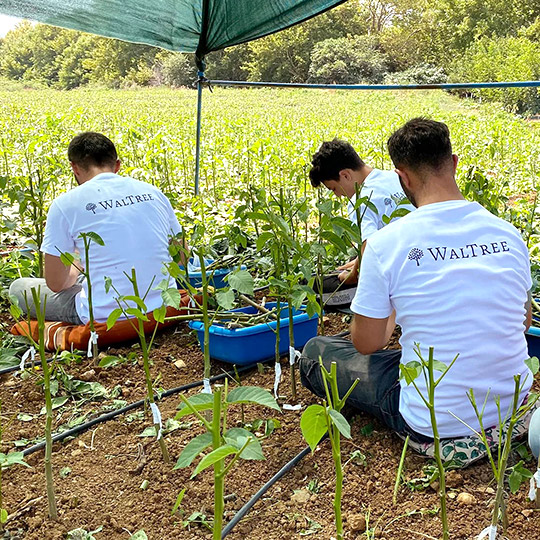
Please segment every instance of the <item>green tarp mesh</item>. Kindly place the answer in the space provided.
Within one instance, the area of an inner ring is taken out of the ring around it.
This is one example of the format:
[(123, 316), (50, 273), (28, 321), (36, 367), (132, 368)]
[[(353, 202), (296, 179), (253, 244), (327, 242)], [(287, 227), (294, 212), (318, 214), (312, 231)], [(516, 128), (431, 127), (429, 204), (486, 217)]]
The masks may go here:
[(175, 51), (196, 52), (199, 59), (210, 52), (258, 38), (293, 25), (344, 2), (346, 0), (0, 0), (0, 13), (26, 18), (41, 22), (132, 42), (143, 43)]

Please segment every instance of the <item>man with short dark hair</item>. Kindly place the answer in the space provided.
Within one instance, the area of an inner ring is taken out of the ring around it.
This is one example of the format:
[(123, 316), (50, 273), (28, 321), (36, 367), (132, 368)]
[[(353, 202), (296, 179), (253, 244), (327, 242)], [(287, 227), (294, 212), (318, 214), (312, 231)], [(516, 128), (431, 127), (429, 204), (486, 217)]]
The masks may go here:
[[(362, 197), (366, 196), (375, 207), (376, 211), (364, 205), (360, 206), (362, 243), (362, 251), (365, 247), (365, 242), (378, 230), (385, 226), (384, 217), (390, 218), (398, 205), (402, 208), (413, 211), (412, 205), (403, 204), (406, 197), (400, 185), (398, 175), (393, 171), (385, 171), (373, 168), (364, 163), (350, 143), (337, 139), (323, 143), (312, 159), (312, 167), (309, 173), (310, 180), (313, 187), (323, 185), (334, 193), (338, 197), (344, 196), (349, 199), (348, 208), (349, 218), (353, 223), (357, 223), (357, 216), (355, 208), (356, 194), (356, 185), (360, 188)], [(339, 280), (350, 285), (358, 281), (359, 262), (357, 258), (338, 269), (343, 271), (339, 275)]]
[[(321, 355), (325, 365), (337, 361), (339, 393), (344, 393), (357, 377), (361, 380), (347, 402), (354, 407), (375, 415), (394, 430), (421, 443), (431, 440), (432, 432), (429, 412), (414, 387), (399, 381), (399, 364), (417, 360), (414, 349), (418, 343), (422, 355), (427, 359), (429, 347), (434, 347), (435, 358), (448, 366), (458, 352), (459, 356), (437, 388), (435, 403), (439, 435), (445, 439), (470, 435), (470, 430), (457, 417), (476, 430), (480, 427), (465, 393), (472, 387), (477, 402), (482, 404), (489, 393), (483, 416), (484, 427), (498, 425), (498, 413), (494, 397), (499, 396), (503, 417), (511, 404), (514, 392), (514, 375), (521, 375), (522, 386), (520, 402), (526, 397), (532, 382), (532, 374), (524, 362), (528, 357), (524, 332), (531, 323), (530, 290), (532, 286), (528, 252), (519, 232), (510, 224), (492, 215), (478, 204), (464, 199), (455, 181), (458, 158), (452, 152), (449, 131), (445, 124), (420, 117), (408, 122), (389, 138), (388, 149), (404, 190), (418, 209), (370, 237), (364, 253), (358, 288), (351, 309), (355, 314), (351, 329), (352, 343), (334, 338), (315, 338), (306, 345), (300, 363), (302, 382), (316, 394), (325, 396), (318, 360)], [(394, 329), (393, 312), (402, 331), (400, 351), (383, 350)], [(414, 382), (426, 396), (425, 379), (421, 376)]]
[[(118, 307), (112, 292), (106, 293), (104, 278), (110, 277), (115, 288), (123, 295), (133, 294), (132, 286), (124, 273), (131, 275), (131, 269), (135, 268), (140, 292), (145, 292), (150, 287), (144, 303), (150, 311), (162, 305), (160, 291), (153, 289), (160, 280), (162, 264), (170, 261), (169, 239), (179, 233), (181, 229), (170, 203), (159, 189), (148, 183), (118, 175), (120, 164), (114, 144), (103, 134), (85, 131), (77, 136), (69, 143), (68, 156), (73, 173), (79, 186), (55, 199), (49, 209), (41, 251), (45, 254), (45, 279), (33, 278), (21, 278), (11, 284), (9, 293), (17, 299), (20, 307), (26, 312), (27, 301), (31, 317), (35, 317), (35, 307), (31, 301), (30, 289), (40, 287), (42, 302), (46, 296), (46, 320), (56, 320), (76, 324), (86, 324), (89, 320), (88, 294), (86, 280), (81, 283), (79, 271), (73, 266), (65, 266), (60, 257), (63, 252), (77, 252), (81, 258), (80, 265), (89, 267), (92, 289), (94, 319), (99, 322), (105, 321), (112, 310)], [(104, 246), (90, 242), (89, 261), (85, 261), (84, 245), (80, 233), (94, 232), (104, 240)], [(175, 286), (172, 277), (170, 286)]]

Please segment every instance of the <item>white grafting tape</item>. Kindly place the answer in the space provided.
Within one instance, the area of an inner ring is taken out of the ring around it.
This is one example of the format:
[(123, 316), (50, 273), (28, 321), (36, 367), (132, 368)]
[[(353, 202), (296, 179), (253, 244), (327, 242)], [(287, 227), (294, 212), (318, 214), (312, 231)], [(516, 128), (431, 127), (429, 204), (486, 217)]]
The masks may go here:
[(98, 336), (97, 332), (93, 331), (91, 331), (90, 336), (88, 343), (87, 357), (90, 358), (93, 356), (93, 351), (92, 351), (94, 343), (96, 346), (98, 342)]
[(496, 540), (497, 536), (497, 527), (492, 525), (491, 525), (482, 530), (479, 535), (477, 540), (481, 540), (487, 537), (488, 539), (489, 540)]
[(302, 409), (302, 405), (300, 404), (294, 405), (288, 404), (284, 404), (283, 407), (284, 410), (295, 411), (297, 411)]
[(211, 394), (212, 394), (212, 391), (209, 378), (204, 378), (203, 381), (203, 388), (202, 393)]
[(278, 393), (282, 370), (281, 368), (281, 364), (277, 361), (275, 364), (275, 369), (274, 390), (274, 396), (277, 400), (278, 398)]
[(33, 363), (35, 359), (35, 355), (36, 351), (33, 345), (22, 355), (21, 361), (19, 365), (21, 372), (24, 368), (25, 363), (29, 356), (31, 358), (31, 362)]
[(293, 347), (289, 347), (289, 362), (292, 367), (295, 363), (297, 358), (300, 358), (301, 354), (300, 352)]
[(536, 499), (536, 490), (540, 488), (540, 469), (537, 469), (537, 470), (530, 480), (530, 488), (529, 492), (528, 497), (531, 501), (535, 501)]
[(158, 440), (162, 437), (162, 420), (160, 411), (156, 403), (150, 403), (150, 407), (152, 412), (154, 425), (159, 425), (159, 429), (157, 437), (157, 441)]

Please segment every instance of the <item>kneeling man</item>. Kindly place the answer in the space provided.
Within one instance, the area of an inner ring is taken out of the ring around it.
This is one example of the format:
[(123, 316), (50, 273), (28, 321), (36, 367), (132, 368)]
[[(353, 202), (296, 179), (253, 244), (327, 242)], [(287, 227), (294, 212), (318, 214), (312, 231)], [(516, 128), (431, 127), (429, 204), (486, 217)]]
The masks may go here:
[[(534, 378), (524, 362), (528, 357), (524, 332), (531, 323), (531, 281), (528, 251), (518, 231), (510, 224), (496, 217), (476, 203), (465, 200), (454, 181), (458, 157), (452, 153), (449, 131), (445, 124), (420, 117), (408, 122), (389, 138), (388, 149), (405, 193), (417, 210), (373, 234), (369, 239), (364, 253), (358, 288), (351, 308), (355, 315), (351, 328), (352, 342), (336, 338), (315, 338), (306, 345), (300, 363), (302, 383), (319, 396), (325, 396), (318, 360), (320, 355), (328, 368), (333, 360), (337, 363), (339, 388), (342, 395), (357, 377), (361, 380), (348, 400), (349, 405), (376, 416), (392, 429), (418, 442), (430, 442), (432, 434), (429, 412), (413, 386), (399, 380), (399, 364), (417, 360), (414, 350), (416, 343), (426, 359), (429, 347), (434, 347), (435, 358), (448, 365), (459, 352), (459, 357), (437, 388), (435, 402), (438, 427), (441, 438), (453, 438), (472, 434), (456, 417), (477, 429), (478, 422), (465, 393), (472, 388), (479, 404), (490, 393), (484, 413), (485, 428), (499, 424), (495, 397), (499, 396), (503, 416), (511, 405), (514, 391), (514, 375), (521, 375), (524, 382), (520, 399), (525, 399)], [(402, 328), (401, 351), (383, 350), (394, 329), (394, 320)], [(425, 379), (421, 375), (415, 382), (426, 396)]]

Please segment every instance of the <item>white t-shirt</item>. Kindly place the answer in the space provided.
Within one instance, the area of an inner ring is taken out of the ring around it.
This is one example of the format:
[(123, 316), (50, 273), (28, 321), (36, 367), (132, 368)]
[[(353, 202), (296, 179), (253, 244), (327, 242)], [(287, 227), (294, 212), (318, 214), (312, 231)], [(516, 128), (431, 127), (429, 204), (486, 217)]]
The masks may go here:
[[(144, 294), (155, 276), (154, 288), (162, 278), (161, 270), (164, 263), (172, 260), (168, 251), (169, 237), (180, 232), (181, 228), (168, 199), (153, 185), (111, 173), (102, 173), (54, 200), (49, 210), (41, 252), (59, 257), (61, 252), (78, 252), (81, 257), (81, 263), (86, 268), (83, 240), (78, 236), (83, 232), (96, 232), (104, 241), (104, 247), (91, 241), (89, 253), (90, 280), (92, 284), (94, 319), (100, 322), (105, 321), (112, 310), (118, 307), (115, 298), (117, 294), (111, 289), (107, 295), (104, 285), (104, 277), (110, 277), (114, 286), (123, 295), (133, 295), (133, 289), (124, 272), (131, 276), (131, 269), (135, 267), (140, 295)], [(82, 291), (76, 296), (76, 310), (82, 322), (87, 324), (89, 317), (86, 279)], [(150, 290), (145, 300), (148, 310), (154, 310), (162, 304), (160, 291)], [(175, 285), (172, 278), (170, 287)]]
[[(452, 437), (472, 434), (470, 430), (448, 412), (452, 412), (473, 427), (478, 428), (478, 422), (465, 393), (472, 387), (480, 408), (489, 389), (490, 395), (484, 415), (484, 427), (496, 425), (498, 420), (494, 398), (500, 395), (503, 416), (511, 404), (514, 388), (514, 375), (521, 374), (525, 382), (521, 398), (525, 397), (532, 383), (532, 374), (524, 363), (528, 356), (524, 333), (525, 305), (531, 285), (530, 267), (527, 249), (518, 231), (510, 224), (494, 216), (476, 203), (464, 201), (448, 201), (423, 206), (373, 235), (368, 242), (362, 261), (359, 285), (351, 307), (354, 313), (373, 318), (386, 318), (396, 309), (396, 321), (401, 327), (402, 364), (418, 359), (412, 348), (419, 342), (423, 356), (427, 360), (429, 347), (434, 346), (434, 358), (448, 365), (458, 352), (459, 357), (437, 388), (435, 395), (436, 416), (441, 437)], [(409, 426), (419, 433), (432, 436), (429, 414), (413, 386), (401, 381), (400, 411)], [(424, 379), (421, 374), (415, 382), (427, 397)]]
[[(383, 219), (384, 215), (390, 217), (400, 202), (406, 198), (400, 183), (398, 175), (393, 171), (386, 171), (373, 169), (365, 179), (361, 186), (360, 197), (369, 197), (370, 202), (377, 208), (377, 213), (364, 205), (360, 206), (359, 211), (362, 218), (361, 225), (362, 241), (366, 240), (378, 230), (385, 226)], [(348, 204), (348, 212), (349, 218), (353, 223), (357, 223), (356, 211), (354, 207), (357, 195), (353, 195)], [(416, 209), (410, 204), (404, 204), (399, 206), (410, 211)]]

